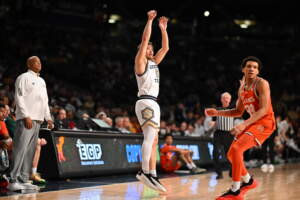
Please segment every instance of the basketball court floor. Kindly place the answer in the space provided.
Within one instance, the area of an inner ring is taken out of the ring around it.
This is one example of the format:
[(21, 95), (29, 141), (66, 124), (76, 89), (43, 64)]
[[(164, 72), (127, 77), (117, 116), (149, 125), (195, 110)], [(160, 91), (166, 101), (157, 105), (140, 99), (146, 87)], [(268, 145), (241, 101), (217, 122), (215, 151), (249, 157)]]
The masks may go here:
[[(168, 188), (168, 193), (159, 193), (144, 186), (140, 182), (136, 181), (134, 174), (108, 177), (102, 177), (90, 179), (65, 180), (57, 181), (49, 181), (41, 191), (37, 193), (18, 193), (2, 192), (0, 199), (7, 200), (136, 200), (140, 199), (151, 200), (214, 200), (216, 196), (222, 193), (229, 187), (231, 182), (227, 172), (224, 173), (224, 179), (216, 180), (216, 174), (211, 172), (195, 175), (183, 174), (179, 175), (175, 174), (161, 177), (161, 182)], [(274, 173), (264, 173), (258, 168), (249, 169), (249, 171), (260, 184), (257, 188), (248, 192), (243, 199), (248, 200), (300, 200), (300, 163), (289, 163), (291, 164), (277, 165)]]

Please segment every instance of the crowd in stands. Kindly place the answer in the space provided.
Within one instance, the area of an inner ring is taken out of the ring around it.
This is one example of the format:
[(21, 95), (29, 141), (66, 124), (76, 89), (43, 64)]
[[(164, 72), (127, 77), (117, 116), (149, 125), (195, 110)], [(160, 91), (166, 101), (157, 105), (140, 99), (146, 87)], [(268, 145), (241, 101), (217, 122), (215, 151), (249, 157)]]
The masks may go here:
[[(42, 64), (42, 76), (47, 84), (51, 112), (57, 129), (90, 130), (98, 130), (91, 118), (100, 119), (121, 132), (128, 134), (141, 134), (141, 130), (134, 112), (134, 105), (137, 98), (137, 87), (133, 67), (136, 48), (139, 43), (144, 20), (132, 22), (126, 21), (122, 23), (111, 25), (101, 25), (87, 29), (79, 26), (50, 26), (51, 20), (47, 23), (40, 23), (38, 19), (14, 17), (8, 15), (0, 19), (5, 24), (1, 27), (0, 36), (0, 96), (2, 104), (10, 106), (12, 120), (14, 108), (14, 82), (17, 76), (25, 71), (26, 58), (33, 55), (40, 56)], [(300, 59), (297, 42), (292, 36), (287, 39), (277, 40), (280, 36), (267, 38), (260, 35), (262, 29), (256, 28), (250, 33), (256, 38), (238, 37), (232, 36), (236, 32), (234, 27), (231, 32), (225, 32), (220, 24), (203, 32), (201, 27), (195, 30), (191, 24), (171, 23), (169, 28), (170, 36), (170, 50), (165, 60), (160, 66), (161, 79), (159, 100), (161, 107), (162, 117), (160, 135), (164, 135), (170, 133), (174, 136), (201, 137), (211, 137), (214, 131), (210, 118), (204, 116), (204, 107), (217, 106), (220, 94), (226, 91), (232, 93), (234, 101), (241, 76), (239, 64), (243, 58), (251, 54), (259, 57), (263, 62), (262, 76), (269, 80), (271, 85), (272, 101), (277, 118), (278, 134), (275, 140), (277, 153), (280, 158), (284, 159), (287, 154), (300, 157), (300, 94), (297, 85), (300, 81), (300, 75), (298, 67)], [(154, 41), (155, 50), (160, 46), (159, 42)], [(224, 34), (233, 34), (224, 36), (219, 30), (223, 30)], [(154, 40), (157, 34), (154, 30), (153, 36)]]

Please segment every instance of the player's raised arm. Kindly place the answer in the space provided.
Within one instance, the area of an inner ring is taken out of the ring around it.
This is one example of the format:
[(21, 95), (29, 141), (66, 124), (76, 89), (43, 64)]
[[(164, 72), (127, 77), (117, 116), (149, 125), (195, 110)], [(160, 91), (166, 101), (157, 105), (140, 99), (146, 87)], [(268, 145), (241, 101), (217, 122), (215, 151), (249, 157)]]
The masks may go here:
[(146, 62), (147, 64), (146, 53), (148, 44), (151, 36), (153, 19), (156, 17), (157, 13), (155, 10), (152, 10), (147, 13), (148, 17), (147, 23), (146, 23), (142, 37), (141, 43), (138, 49), (138, 51), (135, 58), (135, 72), (138, 74), (143, 74), (145, 70)]
[(154, 60), (157, 65), (162, 61), (169, 49), (169, 41), (168, 37), (167, 28), (168, 18), (167, 18), (163, 16), (159, 18), (159, 26), (161, 31), (162, 39), (162, 46), (160, 50), (158, 50), (158, 51), (154, 57)]

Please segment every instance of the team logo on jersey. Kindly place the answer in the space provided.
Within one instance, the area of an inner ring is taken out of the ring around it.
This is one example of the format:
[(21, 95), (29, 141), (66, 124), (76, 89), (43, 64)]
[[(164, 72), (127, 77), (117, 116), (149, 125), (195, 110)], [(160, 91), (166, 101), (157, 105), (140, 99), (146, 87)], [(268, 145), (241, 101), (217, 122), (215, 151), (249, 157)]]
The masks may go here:
[(247, 98), (245, 98), (244, 101), (244, 103), (251, 103), (255, 102), (255, 98), (251, 97)]
[(148, 120), (153, 118), (154, 117), (154, 113), (153, 109), (152, 109), (148, 107), (147, 107), (141, 111), (142, 115), (142, 117), (144, 120)]

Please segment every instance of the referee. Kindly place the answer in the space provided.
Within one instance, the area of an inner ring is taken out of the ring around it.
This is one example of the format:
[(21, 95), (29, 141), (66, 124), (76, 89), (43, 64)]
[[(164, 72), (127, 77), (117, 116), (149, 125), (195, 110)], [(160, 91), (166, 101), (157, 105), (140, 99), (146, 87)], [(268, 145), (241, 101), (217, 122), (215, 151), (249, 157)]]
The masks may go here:
[[(226, 155), (228, 151), (233, 140), (234, 136), (230, 134), (230, 130), (234, 127), (234, 118), (232, 117), (216, 116), (218, 117), (214, 117), (215, 124), (216, 130), (214, 134), (213, 141), (214, 148), (213, 151), (213, 156), (215, 168), (215, 170), (217, 174), (217, 179), (223, 179), (222, 168), (219, 158), (223, 150), (225, 154), (226, 159), (227, 157)], [(231, 96), (228, 92), (224, 92), (221, 96), (221, 100), (222, 106), (221, 108), (217, 108), (217, 110), (222, 110), (229, 109), (229, 107), (231, 100)], [(229, 176), (231, 176), (231, 165), (230, 167)]]

